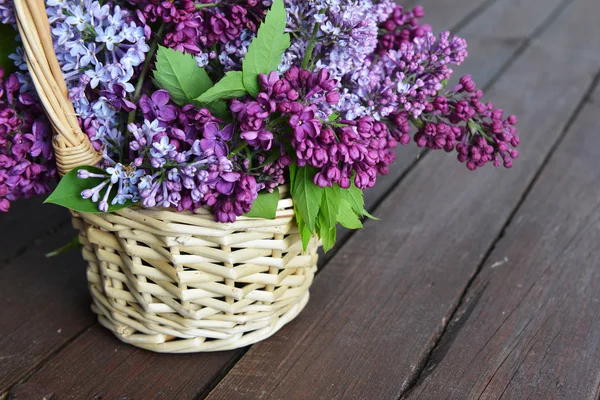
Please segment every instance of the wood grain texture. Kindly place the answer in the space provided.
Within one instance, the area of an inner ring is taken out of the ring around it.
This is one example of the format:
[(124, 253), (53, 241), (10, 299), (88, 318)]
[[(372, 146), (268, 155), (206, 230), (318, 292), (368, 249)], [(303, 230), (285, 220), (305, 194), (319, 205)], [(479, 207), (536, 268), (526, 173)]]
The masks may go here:
[[(464, 301), (432, 356), (420, 380), (406, 399), (596, 399), (600, 384), (600, 223), (600, 129), (597, 124), (600, 104), (588, 103), (545, 169), (468, 292)], [(593, 11), (600, 12), (600, 7), (595, 7)]]
[(69, 342), (72, 338), (94, 322), (94, 318), (89, 308), (90, 301), (85, 278), (85, 266), (79, 254), (75, 252), (51, 259), (45, 258), (44, 253), (51, 251), (69, 242), (76, 233), (69, 227), (65, 227), (40, 242), (38, 246), (29, 249), (25, 254), (13, 259), (0, 268), (0, 300), (3, 306), (0, 311), (0, 394), (23, 378), (57, 350)]
[(188, 399), (207, 391), (211, 382), (218, 377), (232, 359), (232, 352), (224, 352), (200, 354), (185, 354), (171, 355), (154, 353), (121, 343), (108, 331), (99, 325), (95, 326), (78, 338), (61, 352), (59, 357), (55, 357), (46, 364), (40, 373), (36, 374), (26, 383), (13, 389), (9, 395), (17, 399), (39, 399), (43, 398), (72, 399)]
[(40, 242), (43, 237), (54, 232), (62, 226), (68, 224), (69, 219), (69, 215), (68, 211), (58, 206), (44, 205), (42, 203), (45, 197), (35, 197), (30, 199), (14, 202), (11, 206), (10, 212), (6, 213), (0, 213), (0, 226), (3, 228), (0, 231), (0, 239), (3, 249), (0, 253), (0, 268), (8, 261), (23, 253)]
[[(477, 271), (486, 251), (502, 230), (504, 223), (518, 203), (590, 85), (598, 67), (600, 43), (583, 39), (598, 33), (584, 7), (591, 1), (582, 0), (567, 9), (501, 78), (490, 97), (522, 116), (520, 127), (524, 134), (521, 160), (510, 173), (489, 168), (473, 174), (442, 154), (432, 154), (419, 164), (377, 211), (384, 221), (367, 224), (366, 229), (353, 237), (319, 277), (312, 291), (313, 297), (304, 314), (269, 341), (254, 346), (215, 389), (208, 398), (219, 399), (254, 398), (324, 398), (392, 398), (400, 396), (418, 374), (472, 277)], [(539, 68), (552, 63), (553, 67), (542, 75)], [(556, 60), (556, 54), (564, 54), (564, 60)]]

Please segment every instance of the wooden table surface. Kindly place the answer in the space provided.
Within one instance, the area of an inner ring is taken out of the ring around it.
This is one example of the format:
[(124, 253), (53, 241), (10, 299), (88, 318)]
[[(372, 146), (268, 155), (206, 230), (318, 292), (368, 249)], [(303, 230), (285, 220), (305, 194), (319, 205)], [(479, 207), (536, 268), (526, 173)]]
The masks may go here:
[(373, 190), (367, 193), (369, 209), (383, 221), (369, 221), (361, 232), (341, 232), (340, 246), (323, 260), (312, 290), (310, 303), (300, 316), (267, 341), (236, 351), (206, 354), (159, 355), (124, 345), (98, 324), (90, 310), (83, 261), (77, 252), (46, 260), (44, 253), (67, 243), (74, 235), (66, 211), (35, 199), (16, 205), (11, 213), (0, 217), (1, 252), (0, 264), (0, 399), (281, 399), (598, 399), (600, 395), (600, 101), (600, 0), (420, 0), (428, 12), (426, 19), (439, 29), (450, 28), (468, 39), (472, 56), (456, 75), (469, 71), (497, 104), (520, 116), (521, 158), (510, 171), (488, 168), (473, 173), (443, 153), (426, 153), (417, 158), (414, 146), (400, 149), (398, 166)]

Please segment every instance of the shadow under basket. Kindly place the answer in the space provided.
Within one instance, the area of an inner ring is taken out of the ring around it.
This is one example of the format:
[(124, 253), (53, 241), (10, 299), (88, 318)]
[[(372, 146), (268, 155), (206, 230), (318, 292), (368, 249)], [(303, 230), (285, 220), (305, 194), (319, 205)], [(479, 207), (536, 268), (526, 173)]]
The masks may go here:
[(99, 322), (124, 342), (155, 352), (181, 353), (229, 350), (246, 346), (269, 337), (298, 315), (308, 301), (310, 288), (316, 271), (318, 242), (313, 238), (306, 253), (302, 253), (302, 244), (295, 220), (292, 199), (282, 197), (275, 220), (241, 218), (233, 224), (215, 223), (211, 211), (202, 209), (195, 213), (140, 208), (128, 209), (106, 214), (78, 214), (73, 217), (74, 227), (79, 230), (85, 260), (89, 263), (87, 275), (93, 301), (92, 310), (98, 314)]

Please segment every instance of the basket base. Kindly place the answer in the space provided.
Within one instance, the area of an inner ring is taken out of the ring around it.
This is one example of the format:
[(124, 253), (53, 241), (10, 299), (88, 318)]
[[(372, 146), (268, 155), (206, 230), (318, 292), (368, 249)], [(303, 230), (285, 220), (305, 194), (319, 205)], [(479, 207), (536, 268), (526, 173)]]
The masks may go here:
[(90, 287), (94, 303), (91, 308), (98, 316), (99, 323), (113, 332), (118, 339), (125, 343), (154, 352), (165, 353), (186, 353), (209, 352), (232, 350), (248, 346), (268, 338), (274, 334), (300, 314), (308, 302), (309, 298), (309, 291), (305, 292), (296, 302), (285, 308), (283, 313), (270, 321), (263, 321), (264, 327), (247, 331), (242, 330), (243, 325), (239, 325), (234, 328), (243, 332), (228, 334), (228, 338), (216, 339), (207, 339), (205, 335), (187, 339), (183, 339), (163, 334), (146, 334), (139, 332), (133, 333), (129, 326), (119, 323), (103, 305), (107, 300), (100, 291), (96, 290)]

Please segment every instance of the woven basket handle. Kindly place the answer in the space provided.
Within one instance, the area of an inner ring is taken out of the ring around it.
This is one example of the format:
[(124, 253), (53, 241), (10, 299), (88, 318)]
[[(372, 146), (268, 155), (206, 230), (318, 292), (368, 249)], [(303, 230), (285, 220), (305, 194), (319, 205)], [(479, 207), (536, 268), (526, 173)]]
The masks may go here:
[(55, 133), (53, 143), (59, 174), (64, 175), (72, 169), (82, 165), (94, 165), (100, 161), (101, 156), (92, 146), (88, 136), (81, 130), (72, 104), (68, 96), (68, 90), (55, 54), (44, 0), (14, 0), (17, 22), (23, 43), (29, 71), (45, 110), (53, 126)]

